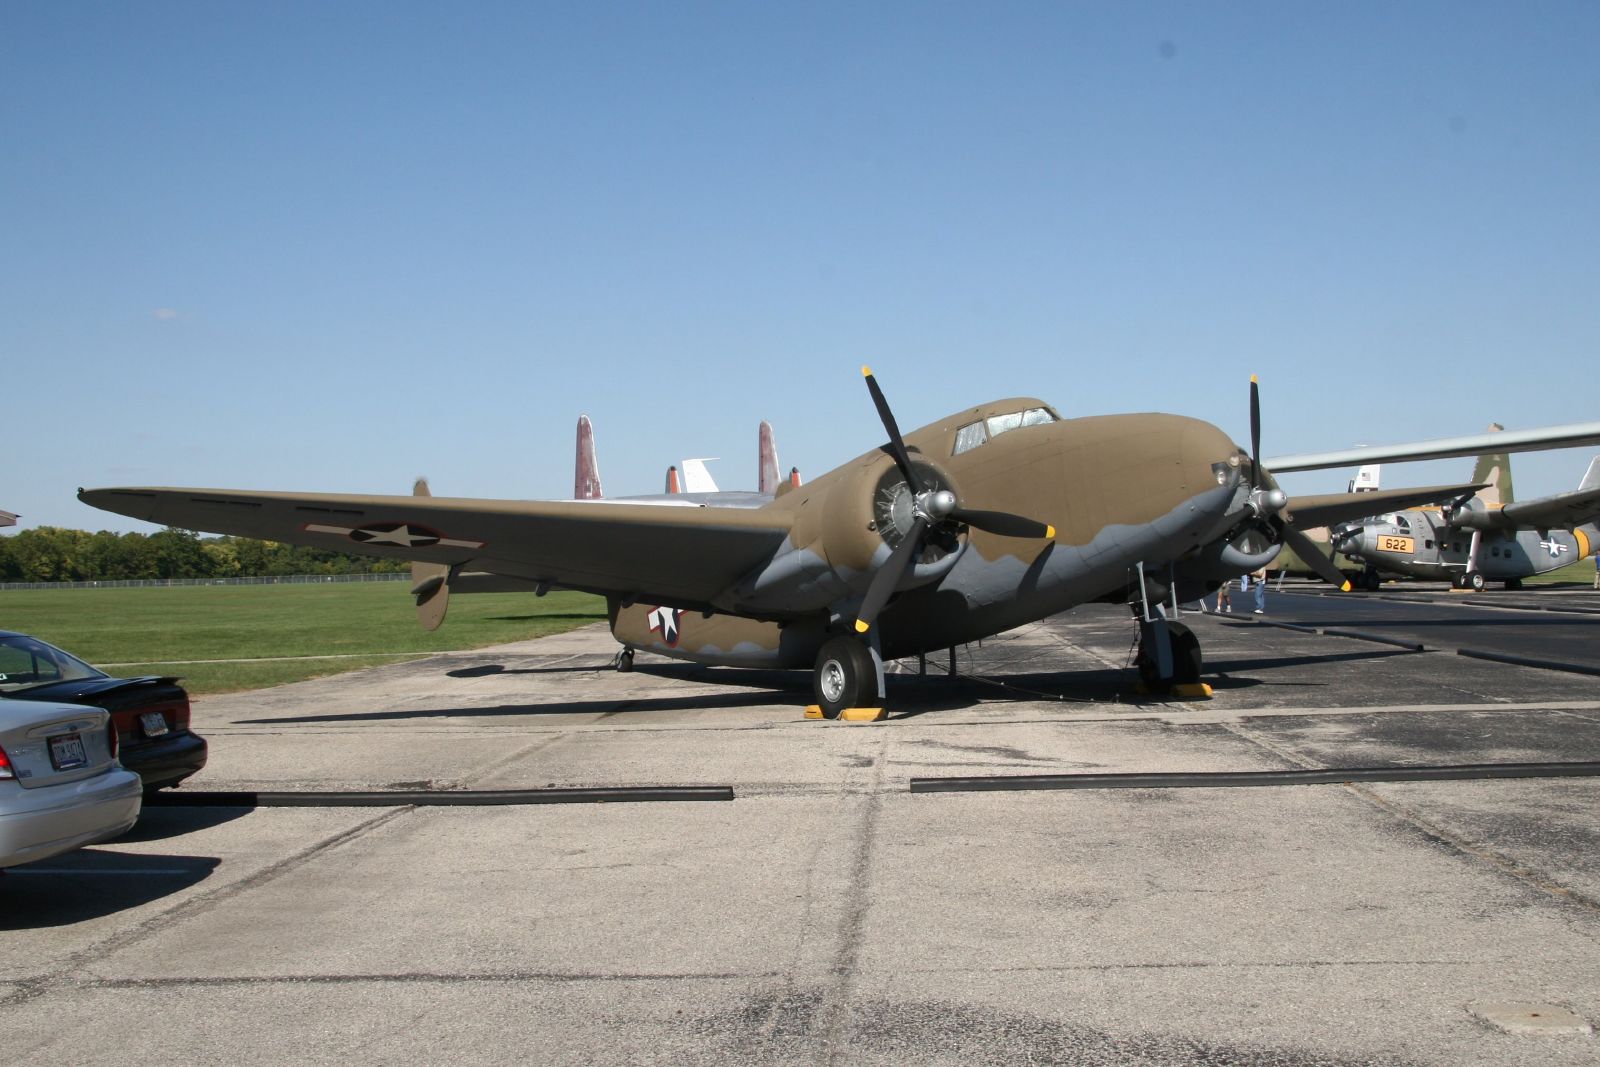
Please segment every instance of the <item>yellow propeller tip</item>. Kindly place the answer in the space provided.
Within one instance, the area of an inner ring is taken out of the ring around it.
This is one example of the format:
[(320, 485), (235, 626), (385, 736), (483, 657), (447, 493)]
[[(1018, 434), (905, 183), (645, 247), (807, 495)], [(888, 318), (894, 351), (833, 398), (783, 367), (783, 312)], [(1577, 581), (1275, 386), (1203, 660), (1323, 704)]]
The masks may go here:
[(863, 365), (861, 369), (864, 377), (872, 377), (872, 372), (869, 366)]
[(1052, 540), (1056, 537), (1056, 528), (1052, 525), (1048, 525), (1046, 531), (1045, 538)]
[(1342, 592), (1348, 592), (1352, 590), (1352, 585), (1348, 580), (1342, 583), (1340, 588)]
[(1253, 374), (1249, 377), (1252, 384), (1258, 384), (1258, 377)]
[(857, 619), (854, 625), (857, 633), (865, 634), (870, 628), (870, 624), (863, 620)]

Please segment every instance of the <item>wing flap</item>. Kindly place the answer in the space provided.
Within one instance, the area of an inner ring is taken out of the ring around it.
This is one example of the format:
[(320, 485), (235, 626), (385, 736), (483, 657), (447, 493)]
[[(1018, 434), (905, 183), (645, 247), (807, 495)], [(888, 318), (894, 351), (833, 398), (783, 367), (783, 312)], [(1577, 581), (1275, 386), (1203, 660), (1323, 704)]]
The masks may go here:
[(473, 564), (473, 569), (590, 591), (686, 604), (705, 604), (773, 555), (789, 531), (790, 513), (766, 509), (668, 508), (602, 502), (524, 501), (408, 496), (346, 496), (174, 488), (111, 488), (79, 491), (79, 499), (98, 508), (168, 526), (263, 539), (398, 560), (451, 565)]

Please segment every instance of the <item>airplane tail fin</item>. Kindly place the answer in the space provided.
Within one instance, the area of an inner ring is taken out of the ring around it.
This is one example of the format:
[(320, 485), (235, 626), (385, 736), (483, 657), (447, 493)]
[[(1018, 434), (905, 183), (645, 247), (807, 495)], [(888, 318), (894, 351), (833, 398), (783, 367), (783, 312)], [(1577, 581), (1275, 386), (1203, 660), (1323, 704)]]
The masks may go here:
[(772, 425), (764, 420), (759, 423), (758, 440), (758, 492), (765, 494), (776, 493), (779, 479), (779, 467)]
[(1592, 460), (1585, 474), (1578, 487), (1581, 490), (1600, 488), (1600, 456), (1596, 456)]
[[(1486, 505), (1501, 505), (1514, 503), (1513, 481), (1509, 453), (1486, 453), (1478, 456), (1470, 482), (1487, 484), (1487, 488), (1478, 491), (1478, 498)], [(1505, 428), (1497, 423), (1491, 423), (1488, 428), (1489, 432), (1500, 432)]]
[(1354, 493), (1376, 491), (1381, 488), (1381, 464), (1362, 465), (1347, 487), (1347, 492)]
[[(446, 564), (412, 561), (411, 566), (412, 585), (411, 592), (415, 599), (419, 623), (424, 630), (430, 632), (436, 630), (444, 620), (448, 606), (450, 566)], [(414, 484), (413, 495), (421, 497), (432, 496), (427, 480), (419, 477)]]
[(715, 493), (720, 491), (706, 464), (709, 459), (690, 458), (682, 460), (684, 492), (692, 493)]
[(575, 477), (573, 497), (579, 500), (597, 500), (603, 498), (592, 427), (587, 415), (580, 415), (577, 426)]

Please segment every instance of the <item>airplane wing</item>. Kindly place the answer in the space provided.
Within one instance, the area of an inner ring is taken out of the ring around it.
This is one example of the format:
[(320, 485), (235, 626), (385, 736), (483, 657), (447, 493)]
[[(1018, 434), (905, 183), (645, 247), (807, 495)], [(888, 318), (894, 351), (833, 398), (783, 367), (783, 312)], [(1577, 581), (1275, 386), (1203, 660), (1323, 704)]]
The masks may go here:
[(1484, 486), (1468, 484), (1302, 496), (1291, 497), (1287, 509), (1296, 527), (1302, 530), (1322, 526), (1330, 526), (1387, 511), (1411, 507), (1419, 504), (1448, 502), (1473, 493)]
[(490, 500), (423, 496), (335, 495), (176, 488), (110, 488), (79, 491), (79, 499), (94, 507), (154, 523), (406, 561), (452, 565), (564, 587), (682, 607), (708, 607), (711, 599), (772, 556), (789, 532), (789, 513), (764, 509), (650, 507), (607, 502)]
[(1521, 431), (1496, 432), (1389, 446), (1376, 446), (1321, 453), (1309, 453), (1263, 459), (1261, 464), (1274, 474), (1366, 464), (1474, 456), (1484, 453), (1502, 453), (1559, 449), (1600, 443), (1600, 421)]
[(1506, 505), (1499, 511), (1500, 525), (1542, 529), (1571, 527), (1594, 521), (1600, 516), (1600, 488), (1586, 488)]

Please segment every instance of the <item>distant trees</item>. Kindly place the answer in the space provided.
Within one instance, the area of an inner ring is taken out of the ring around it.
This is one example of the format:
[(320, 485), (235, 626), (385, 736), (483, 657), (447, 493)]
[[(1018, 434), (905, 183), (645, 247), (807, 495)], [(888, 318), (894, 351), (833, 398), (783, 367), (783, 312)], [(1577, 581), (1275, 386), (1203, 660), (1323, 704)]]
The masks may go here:
[(406, 569), (407, 563), (235, 537), (201, 537), (194, 532), (170, 528), (152, 534), (79, 531), (54, 527), (37, 527), (0, 538), (0, 582), (106, 581), (140, 579), (253, 577), (397, 572)]

